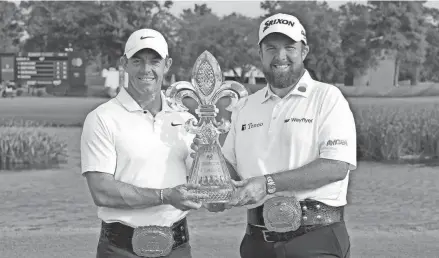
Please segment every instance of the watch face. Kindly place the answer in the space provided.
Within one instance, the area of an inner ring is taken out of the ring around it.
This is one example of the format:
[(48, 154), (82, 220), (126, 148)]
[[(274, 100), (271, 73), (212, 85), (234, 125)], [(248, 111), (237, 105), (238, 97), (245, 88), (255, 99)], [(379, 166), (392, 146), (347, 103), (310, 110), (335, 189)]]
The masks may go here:
[(275, 192), (275, 188), (271, 186), (270, 187), (269, 186), (267, 190), (269, 194), (273, 194)]

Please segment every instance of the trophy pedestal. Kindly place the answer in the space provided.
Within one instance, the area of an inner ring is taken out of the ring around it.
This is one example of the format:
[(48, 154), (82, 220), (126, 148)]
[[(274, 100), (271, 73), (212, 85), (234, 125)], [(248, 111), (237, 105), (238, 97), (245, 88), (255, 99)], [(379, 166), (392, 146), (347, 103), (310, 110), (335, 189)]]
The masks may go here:
[(189, 192), (193, 193), (200, 196), (207, 196), (205, 197), (200, 197), (199, 200), (200, 201), (204, 203), (228, 203), (231, 199), (234, 189), (231, 187), (209, 186), (207, 187), (203, 186), (204, 190), (189, 190)]
[(192, 170), (192, 174), (190, 178), (191, 183), (202, 185), (200, 189), (191, 190), (189, 191), (195, 193), (199, 196), (199, 200), (204, 203), (224, 203), (229, 202), (235, 189), (234, 189), (225, 160), (221, 152), (220, 146), (217, 144), (201, 144), (195, 158)]

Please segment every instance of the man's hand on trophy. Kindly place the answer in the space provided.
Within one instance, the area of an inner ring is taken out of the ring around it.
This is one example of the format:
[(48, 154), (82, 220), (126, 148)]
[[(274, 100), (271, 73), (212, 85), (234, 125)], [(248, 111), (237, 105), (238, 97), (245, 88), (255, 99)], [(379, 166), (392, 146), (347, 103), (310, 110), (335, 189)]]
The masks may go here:
[(190, 146), (190, 147), (194, 152), (193, 151), (190, 155), (194, 160), (195, 158), (196, 152), (198, 151), (199, 147), (201, 144), (201, 139), (197, 136), (193, 139), (193, 143)]
[(163, 204), (169, 204), (173, 206), (178, 209), (185, 211), (192, 209), (198, 209), (203, 205), (199, 199), (201, 195), (188, 191), (202, 188), (201, 186), (189, 183), (188, 184), (180, 185), (173, 188), (168, 188), (164, 189), (163, 194)]
[(229, 208), (231, 206), (242, 206), (250, 204), (255, 204), (261, 200), (267, 195), (266, 190), (266, 180), (264, 176), (260, 176), (262, 177), (257, 177), (246, 179), (242, 181), (236, 181), (232, 180), (232, 181), (236, 188), (235, 192), (230, 202), (226, 204), (226, 208)]

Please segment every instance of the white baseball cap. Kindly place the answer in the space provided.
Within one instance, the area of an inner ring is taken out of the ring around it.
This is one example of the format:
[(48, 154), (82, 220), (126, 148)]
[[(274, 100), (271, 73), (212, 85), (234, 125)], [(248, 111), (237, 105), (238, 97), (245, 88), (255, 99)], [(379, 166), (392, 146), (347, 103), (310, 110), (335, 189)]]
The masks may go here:
[(289, 37), (297, 42), (302, 41), (307, 45), (306, 32), (303, 26), (298, 19), (294, 16), (286, 14), (278, 13), (267, 18), (260, 24), (259, 33), (259, 40), (258, 44), (260, 44), (263, 39), (268, 35), (272, 33), (281, 33)]
[(151, 29), (141, 29), (132, 33), (128, 39), (125, 46), (125, 51), (124, 55), (129, 59), (138, 51), (146, 48), (154, 50), (164, 59), (168, 54), (168, 45), (165, 39), (161, 33), (155, 30)]

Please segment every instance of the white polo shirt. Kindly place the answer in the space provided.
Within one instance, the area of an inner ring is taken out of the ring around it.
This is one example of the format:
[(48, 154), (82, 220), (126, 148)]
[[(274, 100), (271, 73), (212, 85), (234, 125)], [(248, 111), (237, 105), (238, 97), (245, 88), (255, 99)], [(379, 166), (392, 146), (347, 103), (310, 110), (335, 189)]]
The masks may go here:
[[(101, 105), (87, 115), (84, 124), (81, 139), (81, 159), (82, 173), (89, 171), (95, 171), (107, 173), (113, 175), (115, 179), (138, 187), (160, 189), (174, 187), (187, 182), (186, 177), (191, 166), (192, 160), (189, 155), (191, 151), (190, 146), (195, 136), (186, 132), (183, 125), (187, 120), (195, 117), (188, 113), (171, 108), (162, 91), (162, 110), (154, 117), (148, 112), (144, 111), (127, 92), (123, 87), (116, 97)], [(170, 205), (162, 205), (143, 209), (116, 209), (104, 207), (98, 207), (98, 217), (107, 222), (120, 222), (133, 227), (150, 225), (169, 226), (186, 216), (187, 212), (177, 209)]]
[[(303, 166), (319, 158), (323, 158), (343, 161), (350, 164), (349, 170), (356, 169), (356, 131), (353, 115), (347, 102), (337, 87), (313, 80), (307, 70), (294, 89), (282, 99), (276, 96), (268, 86), (240, 101), (240, 105), (232, 113), (232, 127), (228, 134), (222, 149), (224, 156), (235, 168), (240, 176), (244, 179), (295, 169)], [(309, 198), (334, 206), (341, 206), (347, 203), (346, 197), (349, 177), (349, 172), (344, 180), (332, 183), (315, 190), (297, 192), (297, 199), (302, 200)], [(267, 196), (264, 200), (254, 205), (249, 205), (248, 208), (253, 208), (260, 205), (273, 196)]]

